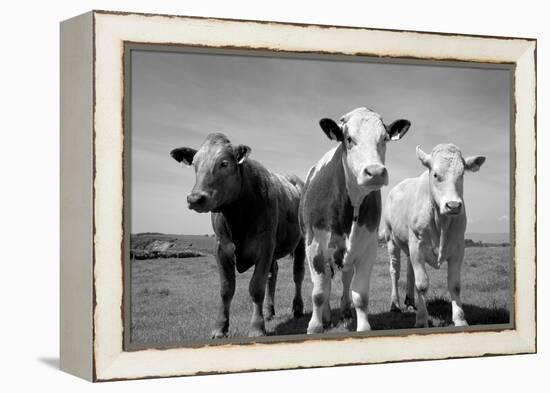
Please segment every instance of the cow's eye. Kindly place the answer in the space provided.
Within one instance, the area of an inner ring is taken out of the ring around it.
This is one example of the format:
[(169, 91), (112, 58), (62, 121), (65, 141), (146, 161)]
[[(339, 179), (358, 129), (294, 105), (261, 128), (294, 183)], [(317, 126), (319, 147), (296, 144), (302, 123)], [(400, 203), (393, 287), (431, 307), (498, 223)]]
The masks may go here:
[(225, 168), (229, 166), (229, 162), (226, 160), (225, 160), (220, 163), (220, 167)]
[(346, 139), (346, 140), (348, 147), (351, 147), (353, 144), (353, 138), (352, 140), (351, 136), (347, 136)]
[(442, 180), (441, 179), (441, 178), (438, 174), (434, 172), (433, 175), (434, 178), (438, 181)]

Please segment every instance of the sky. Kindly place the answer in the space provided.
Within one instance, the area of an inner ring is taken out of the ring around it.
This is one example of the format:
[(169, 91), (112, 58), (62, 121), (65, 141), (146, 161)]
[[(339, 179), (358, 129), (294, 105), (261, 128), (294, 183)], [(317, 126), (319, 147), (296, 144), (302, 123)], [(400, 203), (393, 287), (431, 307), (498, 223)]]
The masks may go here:
[(465, 174), (464, 197), (468, 215), (468, 232), (507, 233), (509, 229), (510, 175), (510, 76), (507, 70), (424, 65), (377, 63), (173, 52), (131, 51), (131, 231), (182, 234), (212, 234), (210, 215), (197, 213), (187, 208), (186, 197), (194, 185), (195, 177), (193, 167), (183, 167), (168, 155), (173, 148), (187, 146), (197, 149), (209, 133), (222, 132), (235, 144), (245, 144), (251, 147), (251, 156), (276, 173), (293, 173), (304, 179), (308, 171), (335, 143), (327, 138), (318, 125), (320, 118), (330, 117), (336, 120), (355, 108), (365, 106), (379, 113), (387, 125), (399, 118), (409, 119), (413, 125), (402, 140), (388, 143), (385, 163), (389, 173), (389, 185), (382, 190), (383, 202), (389, 190), (405, 178), (418, 176), (425, 170), (414, 153), (418, 144), (427, 153), (438, 143), (453, 143), (460, 147), (464, 156), (483, 155), (488, 159), (478, 173)]

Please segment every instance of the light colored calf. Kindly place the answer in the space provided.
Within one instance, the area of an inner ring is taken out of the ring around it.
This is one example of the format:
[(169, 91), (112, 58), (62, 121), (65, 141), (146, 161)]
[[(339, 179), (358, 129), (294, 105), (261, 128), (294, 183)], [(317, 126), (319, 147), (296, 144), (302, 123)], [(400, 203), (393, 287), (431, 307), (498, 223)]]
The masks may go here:
[(416, 318), (416, 327), (427, 327), (428, 323), (425, 299), (429, 285), (429, 279), (425, 267), (425, 262), (436, 268), (440, 268), (444, 262), (448, 262), (447, 282), (452, 302), (452, 318), (455, 326), (467, 325), (460, 298), (461, 284), (460, 276), (464, 253), (464, 236), (467, 222), (463, 194), (463, 177), (465, 171), (477, 172), (485, 161), (485, 157), (477, 156), (464, 158), (459, 148), (451, 144), (439, 144), (428, 155), (417, 146), (417, 156), (427, 170), (417, 178), (407, 179), (398, 184), (388, 193), (383, 221), (383, 233), (387, 242), (390, 264), (390, 272), (392, 285), (391, 308), (394, 311), (400, 310), (398, 288), (400, 265), (400, 251), (404, 252), (408, 260), (407, 295), (404, 306), (414, 307), (414, 286), (418, 296), (418, 307)]
[(319, 124), (329, 138), (338, 142), (338, 146), (332, 149), (309, 171), (300, 203), (300, 220), (306, 243), (306, 254), (313, 284), (312, 298), (313, 308), (312, 316), (308, 326), (308, 333), (322, 333), (325, 325), (330, 323), (331, 315), (329, 302), (334, 268), (342, 268), (343, 293), (341, 302), (342, 316), (351, 319), (351, 300), (357, 311), (357, 331), (371, 330), (367, 317), (368, 299), (371, 269), (376, 259), (377, 235), (381, 214), (380, 188), (388, 183), (388, 175), (384, 164), (387, 141), (400, 139), (409, 129), (410, 121), (398, 120), (386, 127), (379, 115), (366, 108), (359, 108), (344, 116), (337, 122), (330, 119), (322, 119)]

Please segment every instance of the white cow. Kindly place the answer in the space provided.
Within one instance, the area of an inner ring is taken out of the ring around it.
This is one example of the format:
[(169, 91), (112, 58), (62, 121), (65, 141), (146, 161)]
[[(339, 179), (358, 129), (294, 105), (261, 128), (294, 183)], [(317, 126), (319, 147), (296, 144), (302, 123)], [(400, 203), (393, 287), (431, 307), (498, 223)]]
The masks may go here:
[[(300, 203), (300, 220), (306, 243), (306, 254), (313, 283), (312, 299), (313, 307), (312, 316), (307, 329), (307, 333), (321, 333), (330, 320), (330, 297), (333, 266), (342, 267), (343, 294), (341, 303), (342, 315), (347, 318), (351, 317), (350, 285), (352, 298), (357, 314), (357, 331), (371, 330), (367, 317), (367, 310), (371, 269), (376, 259), (377, 237), (381, 213), (381, 203), (380, 188), (388, 183), (388, 174), (384, 164), (385, 160), (386, 142), (400, 139), (408, 130), (411, 123), (407, 120), (397, 120), (387, 127), (379, 115), (366, 108), (358, 108), (342, 117), (338, 122), (328, 119), (322, 119), (319, 124), (327, 136), (339, 144), (332, 149), (309, 171)], [(334, 247), (330, 252), (329, 243)]]
[(428, 323), (425, 299), (428, 290), (429, 282), (425, 267), (425, 262), (438, 269), (446, 260), (448, 264), (447, 281), (452, 303), (452, 318), (455, 326), (467, 326), (460, 298), (461, 284), (460, 276), (464, 253), (464, 236), (467, 222), (463, 194), (463, 177), (465, 171), (477, 172), (485, 161), (485, 157), (477, 156), (464, 158), (459, 148), (452, 144), (439, 144), (427, 155), (418, 146), (416, 150), (418, 158), (427, 169), (423, 174), (416, 178), (406, 179), (394, 187), (388, 194), (383, 221), (383, 233), (387, 243), (390, 262), (390, 273), (392, 285), (391, 308), (394, 312), (400, 310), (398, 288), (400, 265), (400, 253), (401, 249), (408, 258), (407, 293), (404, 306), (414, 307), (414, 286), (418, 296), (418, 307), (415, 327), (427, 327)]

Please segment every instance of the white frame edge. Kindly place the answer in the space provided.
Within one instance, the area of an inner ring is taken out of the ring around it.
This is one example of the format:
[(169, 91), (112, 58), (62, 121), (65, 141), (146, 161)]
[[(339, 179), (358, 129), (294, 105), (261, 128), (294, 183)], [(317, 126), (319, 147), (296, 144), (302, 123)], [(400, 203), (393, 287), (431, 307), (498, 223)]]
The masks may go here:
[[(536, 77), (535, 62), (536, 44), (534, 40), (479, 37), (347, 28), (339, 28), (195, 18), (94, 12), (95, 78), (95, 105), (94, 120), (95, 138), (94, 219), (95, 223), (94, 250), (95, 255), (94, 274), (95, 304), (94, 315), (94, 380), (128, 379), (161, 376), (177, 376), (210, 373), (326, 366), (500, 354), (533, 353), (536, 349), (535, 285), (536, 281), (535, 229), (536, 221), (536, 161), (535, 101)], [(341, 54), (369, 54), (377, 56), (423, 58), (467, 61), (516, 63), (515, 78), (515, 97), (516, 101), (515, 134), (516, 163), (515, 180), (515, 329), (496, 332), (438, 333), (423, 335), (357, 338), (243, 345), (232, 344), (197, 348), (152, 349), (123, 352), (123, 323), (121, 310), (123, 293), (122, 246), (123, 236), (123, 161), (123, 54), (125, 41), (131, 42), (234, 47), (307, 52), (333, 52)]]
[(90, 12), (63, 22), (60, 27), (60, 216), (60, 369), (88, 380), (93, 380), (93, 334), (92, 329), (93, 301), (92, 297), (93, 287), (92, 277), (93, 249), (92, 191), (93, 173), (93, 88), (93, 13)]

